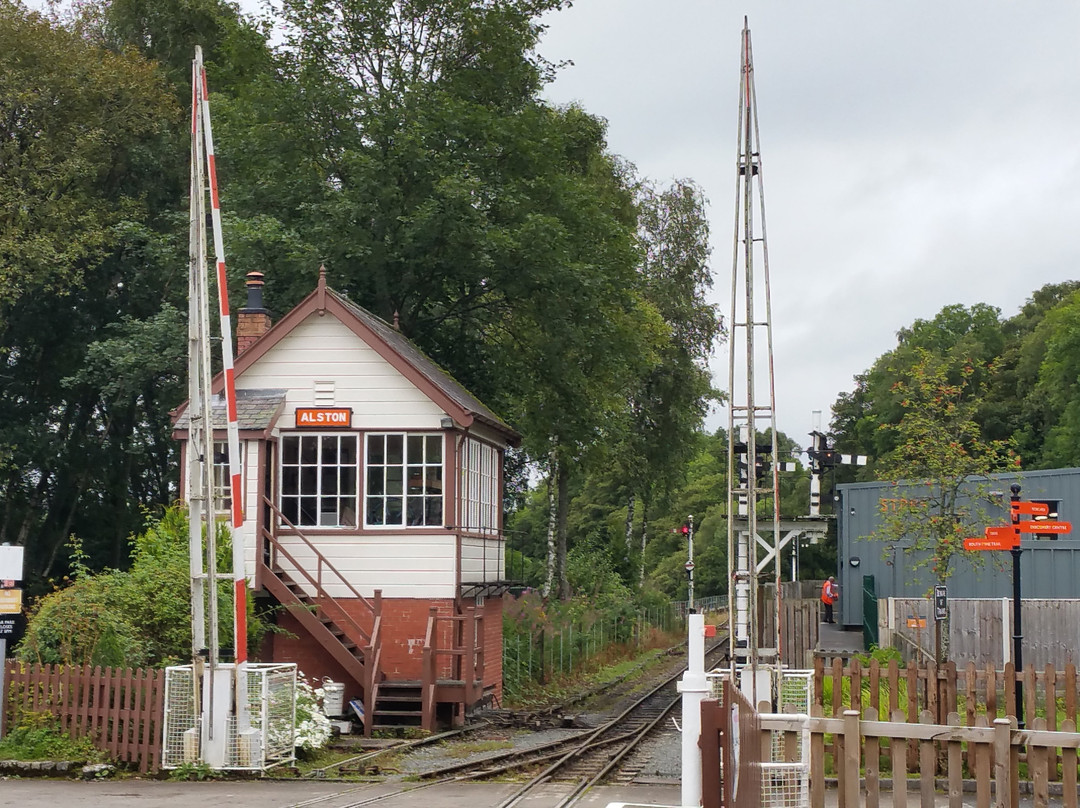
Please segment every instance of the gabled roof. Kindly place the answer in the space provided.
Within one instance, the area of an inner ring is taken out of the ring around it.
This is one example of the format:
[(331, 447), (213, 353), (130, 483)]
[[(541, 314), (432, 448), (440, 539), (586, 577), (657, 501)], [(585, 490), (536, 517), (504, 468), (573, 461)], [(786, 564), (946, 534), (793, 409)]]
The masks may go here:
[[(317, 288), (284, 316), (235, 360), (235, 372), (238, 377), (310, 315), (328, 313), (333, 315), (447, 413), (458, 426), (467, 427), (477, 420), (503, 434), (509, 443), (516, 445), (520, 442), (520, 435), (433, 361), (408, 339), (379, 317), (326, 286), (325, 271), (321, 270)], [(218, 373), (213, 382), (214, 393), (223, 389), (223, 376)]]

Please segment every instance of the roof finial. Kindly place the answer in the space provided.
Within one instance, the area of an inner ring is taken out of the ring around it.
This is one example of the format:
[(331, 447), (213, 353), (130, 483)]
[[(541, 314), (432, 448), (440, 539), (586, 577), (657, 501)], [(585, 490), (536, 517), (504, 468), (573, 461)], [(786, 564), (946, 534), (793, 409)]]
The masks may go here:
[(395, 309), (393, 316), (393, 327), (395, 331), (400, 331), (400, 324), (399, 311)]
[(318, 281), (316, 291), (317, 309), (320, 315), (325, 312), (326, 306), (327, 289), (326, 280), (326, 269), (324, 264), (320, 264)]

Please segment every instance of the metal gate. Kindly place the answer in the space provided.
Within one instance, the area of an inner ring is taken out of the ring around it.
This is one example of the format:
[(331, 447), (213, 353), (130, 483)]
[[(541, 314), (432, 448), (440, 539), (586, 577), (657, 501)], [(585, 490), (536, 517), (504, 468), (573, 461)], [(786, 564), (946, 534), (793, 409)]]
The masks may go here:
[(878, 600), (876, 594), (875, 579), (873, 575), (863, 575), (863, 627), (864, 647), (869, 650), (879, 644), (878, 623)]

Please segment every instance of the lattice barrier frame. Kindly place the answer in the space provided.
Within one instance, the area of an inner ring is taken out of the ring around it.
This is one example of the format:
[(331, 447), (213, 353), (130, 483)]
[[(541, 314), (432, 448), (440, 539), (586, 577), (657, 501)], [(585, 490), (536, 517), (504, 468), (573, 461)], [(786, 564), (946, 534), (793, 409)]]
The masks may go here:
[[(226, 770), (260, 771), (295, 760), (296, 693), (297, 668), (295, 664), (253, 663), (246, 666), (248, 708), (250, 719), (250, 731), (237, 733), (235, 715), (227, 719)], [(200, 762), (200, 719), (195, 710), (194, 674), (192, 665), (166, 667), (162, 768), (171, 769)]]

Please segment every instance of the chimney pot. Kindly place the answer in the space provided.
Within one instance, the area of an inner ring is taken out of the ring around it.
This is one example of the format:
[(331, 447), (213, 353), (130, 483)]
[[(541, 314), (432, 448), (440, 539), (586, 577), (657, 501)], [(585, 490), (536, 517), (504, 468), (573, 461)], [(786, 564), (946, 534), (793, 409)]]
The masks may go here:
[(264, 307), (263, 298), (264, 274), (257, 271), (253, 271), (246, 274), (247, 301), (245, 306), (239, 310), (237, 325), (237, 354), (242, 353), (270, 328), (271, 323), (269, 311)]

